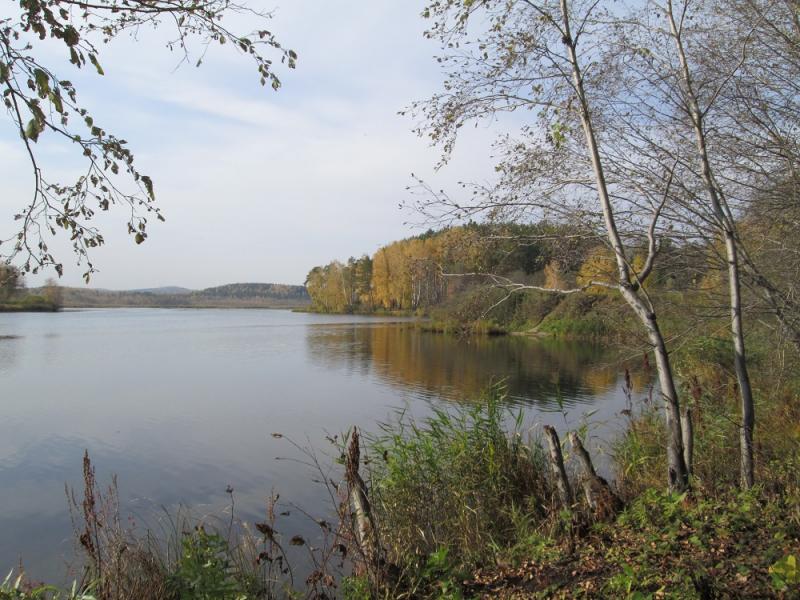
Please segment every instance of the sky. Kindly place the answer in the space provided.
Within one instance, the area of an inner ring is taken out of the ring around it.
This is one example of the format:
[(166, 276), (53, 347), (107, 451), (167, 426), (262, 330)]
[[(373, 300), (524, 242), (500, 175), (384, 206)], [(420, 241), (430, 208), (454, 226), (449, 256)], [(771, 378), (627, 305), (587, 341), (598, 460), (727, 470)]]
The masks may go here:
[[(375, 251), (381, 245), (425, 230), (420, 216), (399, 206), (409, 199), (412, 172), (422, 176), (436, 188), (455, 189), (458, 180), (487, 181), (491, 179), (490, 143), (496, 133), (491, 123), (466, 130), (449, 165), (435, 172), (440, 153), (412, 131), (414, 120), (396, 114), (414, 100), (423, 99), (440, 90), (443, 77), (434, 59), (439, 46), (422, 35), (426, 23), (419, 15), (425, 3), (415, 0), (352, 1), (348, 0), (252, 0), (251, 8), (274, 11), (266, 27), (299, 56), (297, 69), (276, 68), (284, 86), (276, 93), (260, 86), (254, 64), (228, 46), (210, 48), (202, 66), (178, 65), (180, 56), (164, 48), (165, 30), (142, 31), (135, 41), (126, 35), (101, 48), (102, 78), (90, 69), (77, 70), (63, 60), (63, 48), (45, 44), (41, 60), (57, 69), (59, 77), (75, 82), (80, 98), (100, 126), (129, 142), (141, 172), (151, 175), (166, 223), (152, 223), (146, 243), (137, 246), (126, 232), (125, 209), (112, 210), (97, 219), (107, 243), (91, 255), (99, 272), (92, 277), (91, 287), (126, 289), (174, 285), (196, 289), (233, 282), (269, 282), (302, 284), (310, 267)], [(8, 118), (0, 118), (0, 233), (4, 238), (16, 231), (13, 217), (28, 201), (33, 185), (25, 151)], [(73, 147), (44, 134), (36, 146), (51, 179), (74, 180), (79, 171)], [(64, 235), (49, 243), (66, 267), (61, 285), (82, 285), (83, 267), (76, 265)], [(25, 280), (32, 286), (55, 274), (51, 272)], [(252, 23), (234, 22), (234, 30), (251, 31)]]

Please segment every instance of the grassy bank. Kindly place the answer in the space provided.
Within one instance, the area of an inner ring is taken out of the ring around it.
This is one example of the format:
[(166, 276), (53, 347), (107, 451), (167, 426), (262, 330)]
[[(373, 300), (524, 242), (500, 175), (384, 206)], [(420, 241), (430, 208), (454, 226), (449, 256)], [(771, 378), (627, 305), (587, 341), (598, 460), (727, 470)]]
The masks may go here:
[(351, 315), (386, 317), (403, 317), (403, 318), (424, 316), (424, 314), (408, 310), (392, 310), (377, 308), (373, 309), (351, 308), (339, 311), (332, 311), (310, 305), (292, 308), (293, 312), (317, 314), (328, 314)]
[(402, 317), (418, 317), (418, 330), (433, 333), (460, 335), (503, 335), (512, 333), (575, 339), (591, 339), (597, 341), (614, 341), (629, 337), (629, 326), (628, 308), (609, 294), (578, 294), (562, 295), (544, 292), (530, 292), (508, 296), (504, 290), (479, 285), (457, 293), (439, 303), (412, 310), (392, 310), (369, 304), (354, 304), (331, 308), (313, 304), (294, 311), (322, 314), (343, 314)]
[(505, 335), (509, 333), (508, 329), (499, 325), (493, 321), (489, 320), (478, 320), (466, 323), (453, 320), (425, 320), (416, 322), (417, 329), (424, 332), (460, 335)]
[[(516, 428), (504, 429), (495, 403), (450, 416), (441, 414), (422, 424), (407, 423), (374, 440), (371, 474), (377, 520), (392, 563), (399, 566), (393, 583), (358, 597), (411, 598), (707, 598), (800, 597), (800, 575), (795, 564), (800, 557), (800, 415), (795, 403), (762, 405), (759, 444), (759, 486), (747, 492), (738, 492), (737, 431), (726, 416), (730, 407), (715, 394), (702, 393), (697, 399), (697, 459), (692, 493), (672, 496), (664, 491), (663, 426), (660, 415), (645, 398), (633, 398), (639, 409), (628, 417), (629, 428), (616, 442), (617, 475), (615, 489), (625, 502), (625, 510), (609, 520), (597, 518), (582, 497), (569, 509), (560, 508), (541, 446)], [(572, 490), (581, 489), (573, 472)], [(362, 591), (370, 588), (367, 581), (360, 580)]]
[(544, 292), (530, 292), (508, 296), (503, 290), (488, 288), (477, 288), (456, 295), (443, 304), (427, 308), (423, 313), (429, 320), (421, 325), (421, 330), (439, 333), (466, 335), (482, 335), (515, 334), (611, 342), (631, 339), (632, 330), (628, 307), (610, 294), (577, 294), (561, 295)]
[(0, 312), (56, 312), (62, 309), (59, 303), (49, 300), (42, 296), (38, 295), (26, 295), (17, 299), (0, 303)]
[(480, 289), (458, 295), (445, 304), (412, 311), (408, 310), (389, 310), (378, 308), (350, 308), (340, 311), (331, 311), (313, 307), (298, 308), (294, 311), (321, 314), (348, 314), (369, 316), (418, 317), (416, 327), (423, 332), (457, 335), (498, 335), (517, 334), (556, 337), (567, 339), (590, 339), (596, 341), (613, 341), (628, 337), (626, 307), (604, 295), (577, 295), (561, 296), (544, 293), (535, 293), (513, 296), (487, 313), (487, 307), (505, 296), (500, 290)]

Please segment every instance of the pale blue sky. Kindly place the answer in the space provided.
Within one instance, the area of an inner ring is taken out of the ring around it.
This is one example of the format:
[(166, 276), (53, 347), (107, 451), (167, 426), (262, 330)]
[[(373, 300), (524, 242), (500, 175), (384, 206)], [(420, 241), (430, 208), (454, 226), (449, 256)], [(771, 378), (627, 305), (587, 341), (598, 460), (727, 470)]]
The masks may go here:
[[(274, 4), (253, 0), (251, 7), (276, 11), (269, 28), (300, 55), (297, 70), (278, 69), (285, 86), (276, 94), (260, 86), (252, 63), (227, 47), (213, 47), (200, 70), (186, 65), (174, 70), (178, 57), (161, 46), (161, 33), (143, 32), (138, 43), (122, 38), (103, 50), (104, 77), (64, 65), (58, 75), (76, 82), (85, 105), (94, 113), (98, 124), (130, 142), (141, 170), (154, 176), (158, 201), (168, 221), (153, 225), (147, 242), (137, 247), (125, 232), (124, 208), (99, 219), (108, 243), (92, 255), (98, 269), (91, 286), (116, 289), (172, 285), (196, 288), (239, 281), (302, 283), (309, 268), (332, 259), (373, 252), (382, 244), (420, 231), (405, 222), (420, 221), (417, 215), (399, 210), (412, 172), (422, 174), (438, 187), (451, 187), (458, 179), (487, 180), (492, 172), (488, 149), (495, 132), (490, 125), (466, 132), (451, 164), (439, 173), (432, 172), (439, 153), (411, 132), (413, 121), (396, 113), (413, 100), (427, 97), (440, 88), (441, 76), (433, 59), (438, 46), (422, 37), (425, 22), (418, 16), (424, 3), (416, 0), (349, 1), (281, 0)], [(13, 232), (13, 216), (28, 200), (31, 183), (23, 148), (6, 118), (0, 121), (0, 236)], [(73, 148), (44, 137), (38, 142), (48, 170), (74, 177)], [(74, 265), (64, 239), (53, 244), (65, 262), (64, 285), (79, 285), (82, 268)], [(42, 278), (28, 277), (33, 286)]]

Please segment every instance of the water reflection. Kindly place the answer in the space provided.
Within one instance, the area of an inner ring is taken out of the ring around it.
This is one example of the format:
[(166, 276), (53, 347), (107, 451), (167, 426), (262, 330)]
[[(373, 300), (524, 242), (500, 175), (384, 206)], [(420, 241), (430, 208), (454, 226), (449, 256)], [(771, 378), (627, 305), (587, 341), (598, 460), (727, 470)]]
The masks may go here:
[[(397, 407), (418, 418), (430, 413), (432, 406), (452, 406), (453, 401), (475, 401), (490, 382), (505, 378), (511, 402), (526, 406), (530, 427), (552, 424), (562, 431), (582, 422), (591, 410), (594, 440), (606, 440), (625, 401), (620, 389), (622, 368), (616, 356), (596, 345), (510, 337), (462, 339), (417, 331), (412, 325), (362, 317), (297, 314), (286, 311), (117, 309), (35, 314), (0, 314), (0, 337), (0, 356), (0, 570), (24, 562), (33, 578), (59, 579), (72, 546), (64, 483), (80, 489), (81, 458), (86, 448), (92, 456), (101, 482), (118, 473), (123, 506), (143, 520), (164, 506), (172, 510), (179, 502), (213, 515), (227, 507), (226, 486), (235, 487), (239, 516), (256, 518), (272, 488), (313, 513), (328, 510), (312, 473), (295, 462), (273, 460), (278, 456), (301, 458), (271, 432), (325, 449), (324, 434), (341, 432), (355, 424), (367, 431), (392, 418)], [(293, 532), (305, 534), (303, 520), (289, 524)]]
[(521, 405), (531, 405), (539, 408), (566, 407), (589, 403), (618, 386), (621, 368), (617, 357), (599, 345), (583, 342), (568, 342), (551, 339), (532, 340), (519, 337), (474, 337), (466, 338), (422, 332), (408, 325), (366, 327), (352, 326), (321, 326), (310, 328), (306, 338), (307, 352), (312, 361), (329, 369), (343, 369), (351, 373), (372, 374), (398, 387), (419, 389), (452, 400), (476, 400), (491, 382), (503, 379), (508, 389), (509, 400)]
[(21, 342), (19, 336), (11, 335), (0, 335), (0, 373), (10, 370), (17, 360), (17, 355), (19, 351), (19, 346)]

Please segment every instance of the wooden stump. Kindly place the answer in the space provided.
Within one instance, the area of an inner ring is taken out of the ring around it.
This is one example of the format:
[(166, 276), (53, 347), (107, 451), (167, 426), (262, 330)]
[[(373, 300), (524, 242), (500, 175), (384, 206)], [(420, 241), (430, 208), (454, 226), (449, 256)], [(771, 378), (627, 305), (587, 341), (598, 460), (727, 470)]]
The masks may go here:
[(572, 490), (566, 472), (559, 438), (554, 428), (548, 425), (543, 427), (548, 441), (550, 457), (550, 462), (553, 475), (563, 508), (571, 508), (574, 502)]
[(352, 432), (347, 454), (345, 466), (345, 477), (348, 488), (348, 495), (352, 509), (357, 542), (370, 576), (375, 578), (379, 576), (384, 559), (373, 517), (366, 485), (359, 472), (360, 456), (359, 434), (358, 429), (354, 427)]
[(623, 504), (619, 497), (615, 494), (605, 479), (597, 475), (589, 454), (584, 447), (578, 436), (575, 432), (570, 432), (570, 440), (583, 472), (582, 485), (586, 500), (596, 519), (601, 520), (610, 520), (623, 509)]

